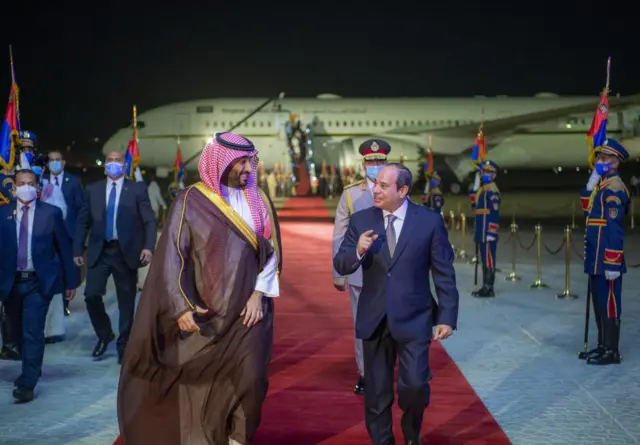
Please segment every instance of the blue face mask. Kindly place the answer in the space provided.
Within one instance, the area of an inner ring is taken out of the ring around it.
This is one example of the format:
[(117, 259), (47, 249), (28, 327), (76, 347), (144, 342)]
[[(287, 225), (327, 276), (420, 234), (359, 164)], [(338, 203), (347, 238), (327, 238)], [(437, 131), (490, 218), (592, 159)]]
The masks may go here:
[(601, 176), (608, 174), (611, 170), (612, 164), (610, 163), (597, 163), (595, 166), (597, 174)]
[(123, 165), (117, 162), (110, 162), (105, 165), (105, 170), (107, 174), (110, 178), (116, 178), (120, 177), (123, 173), (124, 167)]
[(378, 173), (383, 167), (382, 165), (378, 166), (366, 166), (366, 171), (367, 177), (373, 181), (375, 181), (376, 177)]
[(492, 176), (488, 174), (483, 174), (481, 179), (483, 183), (491, 183), (493, 180)]
[(435, 180), (431, 180), (429, 184), (430, 184), (431, 187), (435, 188), (439, 186), (439, 182)]
[(50, 161), (48, 165), (50, 170), (53, 174), (59, 174), (63, 169), (62, 163), (59, 161)]

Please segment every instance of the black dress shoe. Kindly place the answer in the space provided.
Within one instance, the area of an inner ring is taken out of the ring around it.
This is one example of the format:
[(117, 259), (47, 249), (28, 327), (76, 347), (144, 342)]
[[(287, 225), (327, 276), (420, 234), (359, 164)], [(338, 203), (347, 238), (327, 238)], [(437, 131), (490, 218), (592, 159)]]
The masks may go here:
[(364, 380), (362, 376), (360, 376), (359, 379), (354, 388), (354, 394), (359, 395), (364, 395)]
[(18, 348), (11, 348), (4, 346), (0, 351), (0, 360), (4, 360), (21, 361), (21, 353), (16, 349)]
[(13, 396), (15, 400), (19, 403), (26, 403), (31, 402), (34, 398), (34, 390), (23, 387), (17, 386), (13, 391)]
[(602, 354), (590, 356), (587, 360), (587, 364), (592, 365), (598, 365), (621, 364), (621, 357), (619, 351), (615, 351), (610, 349), (607, 349)]
[(106, 351), (108, 347), (109, 343), (111, 343), (115, 338), (115, 334), (112, 332), (108, 339), (104, 340), (103, 339), (99, 339), (91, 355), (95, 358), (102, 356)]
[(47, 337), (45, 339), (45, 344), (52, 344), (59, 343), (63, 341), (64, 341), (64, 336), (60, 335), (55, 335), (57, 336), (53, 336)]
[(597, 347), (593, 349), (586, 352), (580, 352), (577, 357), (581, 360), (586, 360), (592, 357), (598, 356), (604, 354), (605, 350), (605, 349), (602, 345), (598, 345)]

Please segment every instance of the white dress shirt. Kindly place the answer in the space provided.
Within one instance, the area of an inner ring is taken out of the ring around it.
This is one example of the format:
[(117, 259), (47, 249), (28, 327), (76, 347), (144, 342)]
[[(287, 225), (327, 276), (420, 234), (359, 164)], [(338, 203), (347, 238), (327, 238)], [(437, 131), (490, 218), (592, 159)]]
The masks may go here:
[[(54, 175), (52, 172), (50, 175), (50, 180), (53, 185), (61, 189), (64, 178), (64, 169), (62, 172), (57, 175)], [(58, 180), (58, 184), (56, 184), (56, 177)]]
[[(18, 271), (29, 271), (33, 272), (34, 268), (32, 256), (32, 241), (33, 227), (36, 203), (36, 199), (27, 205), (29, 207), (28, 214), (29, 221), (28, 222), (28, 237), (27, 252), (28, 250), (27, 268), (23, 270), (18, 269)], [(19, 201), (17, 201), (16, 220), (16, 231), (18, 242), (19, 244), (20, 231), (20, 227), (23, 215), (22, 208), (26, 206)]]
[[(388, 215), (393, 214), (396, 218), (394, 221), (393, 226), (395, 230), (396, 244), (397, 244), (404, 222), (406, 218), (406, 214), (408, 207), (408, 199), (405, 199), (404, 203), (393, 213), (383, 210), (383, 218), (385, 230), (386, 231), (388, 224)], [(358, 260), (360, 260), (364, 257), (357, 252), (356, 251)]]
[(116, 188), (115, 209), (113, 233), (113, 239), (116, 240), (118, 239), (117, 226), (117, 213), (121, 194), (125, 178), (124, 176), (114, 181), (110, 178), (107, 178), (106, 193), (106, 209), (108, 209), (109, 201), (109, 196), (114, 183), (116, 184)]
[[(262, 271), (257, 278), (255, 286), (255, 290), (259, 291), (269, 297), (275, 297), (279, 296), (279, 280), (277, 274), (277, 257), (274, 250), (274, 254), (269, 258)], [(248, 203), (244, 194), (241, 189), (231, 188), (221, 185), (222, 196), (237, 214), (238, 213), (251, 229), (255, 231), (255, 227)], [(276, 236), (274, 232), (273, 236)]]
[[(396, 240), (396, 245), (399, 238), (404, 222), (406, 218), (406, 214), (408, 207), (408, 199), (405, 199), (404, 203), (392, 214), (396, 217), (393, 226), (395, 230)], [(385, 210), (383, 210), (383, 215), (385, 230), (387, 229), (388, 223), (388, 216), (392, 213)]]

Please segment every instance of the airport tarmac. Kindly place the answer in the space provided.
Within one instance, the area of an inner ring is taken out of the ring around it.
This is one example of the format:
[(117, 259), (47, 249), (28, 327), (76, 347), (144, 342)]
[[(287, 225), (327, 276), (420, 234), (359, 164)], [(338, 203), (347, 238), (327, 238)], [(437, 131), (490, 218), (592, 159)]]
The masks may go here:
[[(577, 252), (571, 252), (571, 291), (578, 299), (559, 299), (555, 296), (565, 290), (565, 254), (561, 247), (564, 234), (558, 230), (544, 231), (541, 261), (542, 280), (548, 287), (531, 290), (530, 286), (537, 278), (536, 247), (517, 250), (516, 272), (522, 279), (515, 282), (504, 281), (511, 270), (511, 246), (508, 233), (502, 235), (497, 256), (496, 298), (480, 299), (469, 296), (473, 289), (474, 265), (462, 260), (456, 260), (456, 272), (460, 295), (460, 313), (458, 330), (443, 345), (514, 445), (584, 444), (599, 445), (636, 444), (640, 442), (640, 347), (640, 269), (630, 269), (624, 283), (621, 351), (624, 356), (623, 364), (601, 367), (589, 366), (576, 358), (583, 345), (586, 282), (579, 256), (582, 245), (582, 231), (578, 228), (574, 233)], [(14, 405), (11, 396), (12, 383), (19, 370), (19, 363), (0, 361), (0, 444), (73, 445), (110, 444), (117, 435), (116, 394), (119, 371), (112, 346), (105, 360), (93, 361), (89, 356), (95, 340), (79, 288), (78, 297), (70, 304), (73, 312), (66, 320), (68, 341), (46, 347), (44, 377), (38, 387), (36, 401), (25, 405)], [(631, 230), (626, 241), (627, 260), (629, 264), (640, 263), (640, 236)], [(449, 234), (452, 244), (473, 250), (470, 234), (462, 243), (459, 231)], [(116, 307), (113, 283), (109, 283), (106, 305), (108, 310), (114, 316)], [(518, 235), (524, 247), (530, 246), (534, 234), (527, 228)], [(591, 347), (595, 336), (593, 323), (590, 331)], [(544, 246), (558, 253), (550, 255)], [(427, 410), (438, 410), (436, 405)]]

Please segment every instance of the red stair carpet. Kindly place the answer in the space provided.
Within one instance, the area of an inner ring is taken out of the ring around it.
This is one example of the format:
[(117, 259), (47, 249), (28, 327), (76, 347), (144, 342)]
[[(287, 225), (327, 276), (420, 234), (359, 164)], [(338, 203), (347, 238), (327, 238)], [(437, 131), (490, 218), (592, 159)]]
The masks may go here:
[[(281, 284), (281, 297), (276, 301), (274, 346), (270, 371), (270, 387), (255, 445), (370, 445), (365, 427), (362, 397), (353, 394), (352, 389), (358, 375), (353, 355), (353, 332), (348, 294), (334, 290), (331, 265), (332, 225), (328, 223), (308, 222), (303, 223), (289, 222), (283, 217), (282, 227), (284, 266)], [(509, 445), (509, 440), (441, 345), (435, 341), (431, 347), (432, 391), (431, 403), (425, 414), (422, 439), (426, 445)], [(318, 198), (291, 198), (279, 213), (294, 218), (297, 210), (321, 220), (329, 217), (324, 202)], [(402, 443), (399, 408), (395, 404), (394, 409), (396, 441)]]

